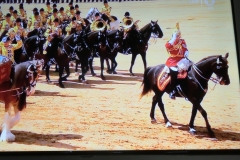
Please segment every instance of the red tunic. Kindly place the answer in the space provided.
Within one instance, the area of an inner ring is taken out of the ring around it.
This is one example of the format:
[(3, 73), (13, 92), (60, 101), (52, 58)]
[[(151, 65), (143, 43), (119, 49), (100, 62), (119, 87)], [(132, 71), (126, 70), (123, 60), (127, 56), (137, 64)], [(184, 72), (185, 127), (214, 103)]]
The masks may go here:
[(185, 51), (188, 51), (185, 40), (183, 39), (179, 39), (178, 41), (176, 40), (172, 46), (168, 41), (165, 45), (166, 48), (170, 56), (167, 60), (166, 62), (166, 66), (169, 67), (177, 66), (177, 63), (183, 58), (184, 58)]

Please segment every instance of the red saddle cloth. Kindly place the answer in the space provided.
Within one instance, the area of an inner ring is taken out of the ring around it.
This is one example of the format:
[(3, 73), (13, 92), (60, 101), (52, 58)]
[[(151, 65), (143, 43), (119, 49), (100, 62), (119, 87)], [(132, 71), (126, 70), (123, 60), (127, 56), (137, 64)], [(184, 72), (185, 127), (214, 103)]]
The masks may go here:
[(9, 80), (10, 78), (11, 67), (12, 63), (11, 60), (4, 56), (0, 55), (0, 84), (2, 84), (4, 82)]

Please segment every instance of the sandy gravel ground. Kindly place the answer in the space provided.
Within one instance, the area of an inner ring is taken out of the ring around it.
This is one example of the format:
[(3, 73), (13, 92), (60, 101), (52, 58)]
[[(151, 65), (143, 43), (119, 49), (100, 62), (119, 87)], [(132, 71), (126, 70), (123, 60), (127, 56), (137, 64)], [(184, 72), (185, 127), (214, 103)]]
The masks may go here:
[[(229, 86), (218, 86), (213, 90), (209, 90), (202, 104), (208, 115), (210, 123), (219, 141), (213, 141), (208, 138), (204, 120), (198, 112), (195, 122), (197, 132), (197, 136), (191, 136), (188, 132), (188, 127), (191, 111), (191, 103), (179, 98), (175, 101), (169, 99), (167, 94), (163, 96), (167, 115), (173, 124), (173, 128), (165, 128), (160, 110), (156, 107), (157, 124), (151, 124), (149, 115), (152, 97), (152, 93), (139, 100), (140, 87), (143, 70), (143, 64), (139, 55), (133, 69), (137, 76), (131, 78), (128, 73), (131, 57), (119, 54), (117, 58), (118, 65), (117, 69), (118, 75), (109, 75), (105, 73), (107, 81), (103, 81), (98, 77), (92, 77), (88, 72), (86, 85), (79, 83), (73, 69), (68, 82), (64, 82), (66, 89), (62, 89), (57, 86), (57, 74), (52, 70), (51, 77), (55, 84), (46, 84), (44, 73), (37, 85), (35, 95), (27, 98), (27, 107), (22, 114), (22, 120), (14, 127), (12, 132), (16, 135), (16, 141), (11, 143), (0, 142), (0, 151), (21, 151), (76, 150), (134, 150), (185, 149), (213, 149), (240, 148), (240, 121), (239, 84), (233, 28), (229, 2), (225, 0), (218, 0), (212, 7), (200, 2), (192, 3), (188, 0), (177, 0), (173, 1), (163, 0), (151, 2), (141, 2), (109, 3), (112, 7), (112, 14), (122, 19), (125, 11), (129, 11), (135, 20), (141, 20), (138, 26), (142, 27), (153, 19), (158, 21), (165, 35), (154, 44), (151, 40), (147, 56), (148, 67), (165, 62), (168, 56), (164, 46), (165, 42), (170, 38), (172, 30), (167, 28), (174, 26), (179, 20), (182, 34), (188, 45), (191, 59), (196, 62), (205, 57), (211, 55), (230, 53), (229, 62), (229, 73), (231, 82)], [(102, 3), (80, 3), (83, 18), (90, 7), (101, 7)], [(100, 73), (99, 59), (95, 59), (94, 66), (96, 73)], [(29, 15), (36, 4), (25, 5)], [(0, 103), (0, 117), (4, 117), (4, 105)], [(1, 4), (3, 11), (5, 14), (10, 5)], [(209, 87), (213, 88), (214, 84), (209, 81)], [(37, 4), (39, 8), (45, 5)], [(59, 4), (58, 6), (66, 6), (66, 4)]]

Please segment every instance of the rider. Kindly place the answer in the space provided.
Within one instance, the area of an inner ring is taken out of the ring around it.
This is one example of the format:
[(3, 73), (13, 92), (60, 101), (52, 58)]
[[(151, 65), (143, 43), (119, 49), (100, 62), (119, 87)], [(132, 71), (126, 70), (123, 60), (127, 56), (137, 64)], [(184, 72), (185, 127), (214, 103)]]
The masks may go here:
[(53, 5), (53, 9), (55, 9), (56, 8), (57, 10), (57, 4), (54, 3)]
[(79, 9), (79, 5), (76, 4), (75, 7), (75, 12), (80, 11)]
[(60, 20), (60, 24), (61, 23), (66, 20), (68, 20), (68, 16), (67, 15), (64, 11), (64, 7), (61, 7), (60, 10), (60, 14), (59, 12), (58, 16)]
[(112, 16), (110, 14), (112, 7), (110, 7), (107, 0), (103, 0), (105, 1), (102, 3), (104, 3), (104, 7), (102, 8), (102, 12), (100, 13), (105, 14), (109, 17)]
[(13, 12), (12, 20), (14, 24), (15, 27), (16, 23), (15, 25), (16, 22), (16, 19), (20, 17), (18, 14), (18, 12), (19, 11), (15, 10)]
[(53, 15), (52, 13), (51, 17), (48, 18), (47, 23), (47, 24), (51, 26), (51, 25), (55, 24), (53, 23), (54, 19), (59, 18), (58, 15), (58, 11), (55, 7), (55, 9), (53, 9)]
[(71, 23), (66, 27), (66, 31), (67, 33), (66, 37), (70, 35), (71, 34), (73, 33), (71, 32), (76, 32), (76, 24), (77, 26), (76, 21), (76, 17), (73, 17)]
[[(51, 39), (52, 41), (53, 35), (58, 35), (60, 38), (62, 35), (62, 30), (59, 26), (59, 24), (60, 20), (57, 18), (55, 18), (53, 22), (54, 22), (54, 25), (48, 27), (47, 31), (45, 33), (45, 37), (47, 37), (47, 40), (43, 47), (43, 54), (44, 54), (48, 53), (46, 51), (46, 48), (49, 46)], [(52, 55), (49, 56), (52, 57)]]
[(42, 27), (42, 23), (40, 18), (39, 13), (37, 10), (35, 13), (34, 11), (34, 17), (31, 19), (29, 19), (28, 28), (30, 31), (31, 31), (35, 29), (39, 29), (38, 28)]
[(96, 24), (97, 22), (101, 21), (105, 27), (106, 26), (107, 26), (107, 30), (111, 29), (110, 28), (108, 24), (102, 19), (101, 18), (99, 13), (96, 13), (95, 16), (95, 22), (94, 20), (90, 26), (91, 31), (97, 31)]
[(19, 8), (19, 12), (20, 18), (24, 21), (28, 20), (27, 19), (27, 12), (25, 11), (23, 6), (20, 6)]
[(0, 8), (0, 20), (4, 19), (3, 18), (3, 14), (1, 10), (1, 5)]
[(46, 6), (44, 10), (46, 11), (46, 15), (48, 15), (48, 16), (52, 14), (53, 10), (51, 6), (50, 7), (50, 3), (51, 2), (47, 1)]
[(175, 88), (177, 84), (176, 81), (177, 81), (177, 77), (179, 70), (178, 66), (178, 62), (186, 57), (188, 57), (189, 52), (188, 51), (185, 40), (181, 38), (181, 32), (179, 28), (179, 23), (176, 24), (176, 28), (174, 31), (172, 35), (172, 37), (165, 45), (165, 46), (170, 57), (167, 59), (165, 69), (168, 68), (170, 69), (171, 83), (171, 91), (169, 94), (169, 95), (171, 99), (175, 99), (175, 92), (176, 94)]
[(83, 19), (82, 17), (81, 19), (80, 13), (81, 15), (81, 11), (76, 11), (76, 21), (80, 21), (84, 26), (85, 24), (85, 23)]
[(12, 82), (13, 82), (14, 75), (15, 65), (16, 64), (14, 58), (14, 50), (16, 50), (22, 47), (23, 44), (21, 39), (19, 35), (15, 35), (15, 38), (17, 42), (17, 44), (11, 44), (11, 40), (9, 36), (5, 36), (2, 40), (2, 42), (0, 42), (0, 54), (7, 57), (12, 61), (12, 65), (10, 77)]
[(44, 26), (47, 24), (47, 16), (43, 8), (41, 8), (40, 11), (40, 16), (43, 27)]
[(71, 1), (68, 5), (69, 8), (66, 9), (66, 14), (69, 14), (70, 10), (70, 9), (73, 5), (73, 3)]
[(70, 12), (69, 10), (68, 16), (70, 20), (74, 17), (75, 17), (75, 9), (72, 5), (72, 7), (70, 7)]
[(1, 21), (0, 22), (0, 29), (1, 29), (0, 33), (2, 34), (3, 32), (8, 30), (14, 26), (13, 22), (11, 20), (11, 14), (9, 13), (5, 16), (5, 20)]
[(22, 19), (18, 18), (16, 20), (16, 26), (14, 28), (15, 33), (16, 33), (22, 38), (23, 38), (27, 37), (27, 33), (25, 29), (21, 26), (21, 20)]
[(13, 14), (14, 9), (13, 6), (10, 6), (9, 11), (9, 12), (12, 16)]

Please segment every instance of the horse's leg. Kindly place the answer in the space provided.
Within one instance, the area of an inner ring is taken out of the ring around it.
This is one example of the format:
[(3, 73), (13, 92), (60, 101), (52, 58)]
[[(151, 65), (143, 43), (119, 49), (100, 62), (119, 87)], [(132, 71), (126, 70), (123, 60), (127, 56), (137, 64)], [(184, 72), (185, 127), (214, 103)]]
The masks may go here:
[(117, 63), (115, 57), (112, 59), (111, 58), (112, 64), (112, 69), (111, 69), (113, 74), (117, 74), (116, 70), (115, 70), (118, 64)]
[(101, 75), (100, 75), (102, 80), (105, 80), (106, 79), (103, 74), (104, 66), (104, 58), (100, 57), (101, 71)]
[(112, 73), (110, 66), (109, 59), (108, 57), (106, 60), (107, 67), (107, 71), (106, 72), (110, 74)]
[(155, 114), (155, 107), (157, 103), (157, 98), (155, 94), (152, 99), (152, 105), (150, 113), (151, 123), (156, 123)]
[(146, 70), (147, 65), (146, 58), (146, 52), (142, 52), (141, 55), (143, 62), (144, 66), (144, 70)]
[(67, 77), (69, 77), (70, 73), (69, 63), (65, 66), (66, 76), (62, 77), (62, 80), (67, 81)]
[(59, 72), (59, 67), (56, 63), (55, 66), (55, 72)]
[(130, 75), (134, 76), (133, 72), (132, 74), (132, 69), (137, 55), (138, 54), (132, 53), (132, 57), (131, 64), (129, 71), (130, 71)]
[[(4, 122), (2, 126), (2, 131), (0, 139), (0, 141), (14, 141), (15, 139), (15, 135), (12, 134), (10, 130), (13, 126), (14, 125), (14, 121), (12, 121), (10, 114), (10, 105), (9, 103), (5, 103), (5, 111)], [(19, 114), (19, 118), (20, 120), (20, 116)]]
[(46, 64), (46, 71), (45, 69), (46, 75), (46, 80), (47, 82), (51, 82), (49, 75), (50, 65)]
[(78, 68), (79, 60), (76, 60), (75, 70), (75, 74), (76, 76), (79, 75), (78, 70)]
[(96, 73), (94, 73), (93, 66), (93, 57), (89, 59), (89, 64), (92, 76), (96, 76)]
[(62, 82), (62, 76), (64, 68), (65, 67), (59, 66), (59, 86), (62, 88), (64, 88), (64, 86)]
[(203, 109), (201, 105), (199, 105), (198, 109), (200, 113), (201, 113), (205, 120), (206, 126), (207, 129), (210, 137), (212, 138), (216, 138), (214, 132), (212, 130), (207, 117), (207, 112)]
[(193, 102), (192, 112), (189, 124), (190, 131), (189, 129), (190, 134), (194, 135), (196, 131), (194, 128), (194, 121), (197, 113), (198, 105), (200, 104), (194, 103)]

